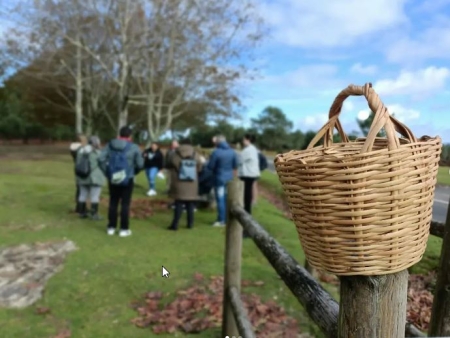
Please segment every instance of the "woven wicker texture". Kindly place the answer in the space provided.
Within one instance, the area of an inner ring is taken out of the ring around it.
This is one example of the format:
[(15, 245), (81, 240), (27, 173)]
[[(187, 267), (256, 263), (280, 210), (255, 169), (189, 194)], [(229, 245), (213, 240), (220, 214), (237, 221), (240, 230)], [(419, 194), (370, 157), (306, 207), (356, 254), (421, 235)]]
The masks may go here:
[[(429, 233), (434, 193), (442, 143), (439, 137), (432, 138), (427, 136), (416, 139), (410, 129), (390, 115), (370, 84), (362, 86), (350, 85), (337, 96), (330, 109), (329, 120), (317, 134), (305, 151), (294, 150), (277, 156), (275, 160), (276, 169), (288, 201), (303, 249), (311, 265), (337, 275), (381, 275), (401, 271), (420, 261), (425, 250)], [(349, 141), (338, 118), (344, 101), (348, 96), (363, 96), (367, 99), (369, 107), (375, 114), (372, 126), (366, 138)], [(343, 141), (338, 144), (333, 144), (333, 132), (336, 128)], [(386, 138), (375, 137), (383, 128)], [(322, 139), (323, 145), (315, 146)]]

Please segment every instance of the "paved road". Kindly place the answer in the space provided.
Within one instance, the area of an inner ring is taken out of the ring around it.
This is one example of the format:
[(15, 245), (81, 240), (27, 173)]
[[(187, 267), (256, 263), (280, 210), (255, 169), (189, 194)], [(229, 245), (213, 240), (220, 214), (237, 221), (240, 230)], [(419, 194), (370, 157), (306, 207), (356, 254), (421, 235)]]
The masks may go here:
[[(437, 186), (435, 191), (435, 195), (433, 207), (433, 220), (439, 222), (445, 222), (449, 200), (450, 200), (450, 187), (444, 186)], [(275, 172), (275, 168), (273, 162), (273, 158), (268, 158), (268, 169)]]

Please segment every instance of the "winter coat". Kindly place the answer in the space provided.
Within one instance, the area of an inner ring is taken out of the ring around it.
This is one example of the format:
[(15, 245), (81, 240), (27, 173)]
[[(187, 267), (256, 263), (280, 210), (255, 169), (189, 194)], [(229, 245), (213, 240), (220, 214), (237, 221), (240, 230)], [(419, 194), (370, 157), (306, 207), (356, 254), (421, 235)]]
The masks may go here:
[(186, 201), (195, 201), (199, 199), (199, 189), (198, 174), (197, 176), (197, 180), (192, 182), (182, 181), (179, 180), (178, 169), (180, 166), (182, 158), (189, 158), (193, 156), (195, 152), (195, 159), (197, 162), (197, 173), (201, 172), (202, 166), (200, 158), (199, 153), (196, 153), (194, 149), (191, 145), (181, 145), (174, 152), (171, 157), (171, 161), (169, 167), (171, 168), (170, 173), (171, 187), (169, 192), (169, 196), (175, 200)]
[[(107, 146), (103, 149), (99, 159), (99, 164), (102, 171), (106, 175), (107, 168), (109, 157), (110, 157), (111, 149), (116, 150), (122, 150), (126, 148), (127, 143), (132, 141), (124, 139), (118, 138), (110, 141)], [(144, 160), (141, 154), (141, 150), (137, 144), (132, 143), (126, 155), (129, 166), (133, 169), (133, 177), (139, 173), (143, 169), (144, 165)]]
[(260, 175), (259, 160), (259, 156), (258, 149), (252, 144), (250, 144), (244, 148), (239, 155), (239, 171), (238, 176), (248, 178), (258, 178)]
[(176, 149), (172, 148), (171, 148), (166, 151), (166, 152), (164, 160), (164, 165), (166, 169), (171, 169), (172, 161), (172, 156), (174, 153)]
[(93, 185), (94, 186), (103, 186), (106, 181), (105, 177), (99, 166), (98, 162), (99, 156), (100, 158), (101, 151), (97, 149), (94, 149), (91, 145), (87, 145), (82, 147), (78, 149), (76, 160), (77, 164), (86, 153), (89, 157), (90, 165), (90, 173), (88, 177), (84, 178), (76, 177), (77, 183), (78, 185), (85, 186)]
[(154, 153), (151, 148), (146, 148), (148, 149), (145, 149), (142, 155), (143, 155), (144, 161), (144, 168), (148, 169), (156, 167), (159, 170), (163, 169), (164, 165), (164, 157), (160, 149), (157, 149)]
[(212, 173), (214, 177), (214, 185), (217, 187), (224, 186), (233, 179), (233, 171), (237, 170), (238, 164), (238, 160), (236, 152), (225, 142), (220, 142), (212, 153), (208, 163), (208, 168)]
[(208, 168), (206, 162), (199, 174), (199, 195), (204, 195), (209, 194), (211, 190), (214, 186), (214, 178), (211, 172)]

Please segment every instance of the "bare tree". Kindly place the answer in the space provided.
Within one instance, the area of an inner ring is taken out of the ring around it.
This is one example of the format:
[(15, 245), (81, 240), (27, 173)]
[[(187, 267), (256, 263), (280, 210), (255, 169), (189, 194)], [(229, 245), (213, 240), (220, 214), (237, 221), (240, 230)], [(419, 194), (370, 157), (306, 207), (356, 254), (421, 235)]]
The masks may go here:
[[(30, 8), (21, 4), (15, 7), (27, 24), (25, 27), (13, 29), (6, 40), (3, 55), (8, 68), (20, 69), (22, 73), (42, 81), (48, 81), (55, 86), (55, 91), (64, 97), (69, 109), (76, 113), (76, 132), (83, 132), (83, 121), (91, 127), (93, 115), (100, 112), (107, 113), (105, 107), (111, 98), (111, 92), (114, 88), (118, 93), (118, 101), (115, 107), (119, 107), (118, 122), (119, 127), (127, 123), (127, 114), (126, 96), (130, 73), (128, 48), (132, 50), (127, 41), (132, 33), (129, 28), (133, 19), (131, 12), (137, 13), (135, 1), (92, 0), (56, 1), (48, 0), (36, 0)], [(88, 109), (88, 115), (82, 113), (85, 105)], [(107, 102), (100, 103), (100, 97), (107, 98)], [(73, 89), (73, 94), (66, 92), (66, 88)], [(111, 122), (112, 116), (108, 112), (107, 117)], [(23, 42), (28, 41), (25, 49)], [(91, 101), (85, 104), (85, 98)], [(48, 101), (47, 97), (42, 99)]]
[[(118, 110), (117, 130), (128, 123), (128, 99), (130, 88), (133, 64), (136, 63), (136, 59), (139, 41), (142, 40), (143, 31), (139, 24), (142, 20), (143, 9), (144, 3), (140, 0), (93, 0), (89, 2), (97, 20), (102, 23), (102, 29), (105, 33), (107, 52), (99, 54), (87, 44), (82, 44), (82, 48), (97, 61), (99, 67), (103, 70), (104, 74), (115, 87), (117, 91), (116, 97), (117, 99), (116, 106)], [(72, 43), (79, 44), (76, 40), (71, 39)]]
[[(60, 108), (72, 110), (75, 114), (75, 128), (77, 133), (83, 132), (83, 63), (88, 58), (81, 45), (83, 31), (86, 32), (90, 23), (82, 16), (75, 14), (81, 12), (81, 4), (73, 2), (74, 6), (69, 8), (62, 2), (47, 0), (35, 0), (32, 5), (27, 2), (20, 2), (16, 8), (16, 13), (20, 13), (21, 20), (26, 24), (17, 25), (9, 31), (4, 44), (3, 55), (3, 62), (6, 62), (9, 68), (16, 69), (24, 76), (51, 84), (59, 95), (64, 98), (67, 105)], [(52, 103), (48, 97), (42, 97), (46, 101)], [(77, 44), (71, 44), (71, 40), (77, 41)]]
[(254, 47), (262, 39), (261, 21), (251, 3), (240, 0), (223, 0), (198, 2), (194, 0), (147, 0), (145, 40), (146, 48), (141, 48), (142, 54), (139, 64), (135, 66), (136, 71), (135, 78), (139, 93), (131, 96), (133, 104), (145, 105), (147, 114), (147, 129), (152, 138), (156, 139), (171, 127), (173, 120), (190, 110), (189, 102), (197, 102), (213, 103), (216, 108), (231, 115), (233, 106), (240, 103), (237, 95), (239, 81), (252, 76), (251, 70), (245, 66), (245, 59), (249, 60)]
[[(145, 109), (143, 116), (138, 116), (138, 120), (145, 118), (150, 136), (155, 140), (171, 127), (174, 120), (186, 113), (192, 114), (200, 106), (212, 112), (231, 117), (235, 107), (241, 103), (238, 98), (241, 81), (252, 77), (252, 70), (246, 66), (251, 59), (253, 49), (262, 37), (261, 22), (252, 5), (244, 0), (222, 0), (197, 2), (193, 0), (35, 0), (32, 7), (19, 7), (22, 19), (26, 20), (28, 26), (20, 31), (16, 30), (6, 42), (4, 52), (9, 58), (9, 66), (55, 84), (55, 91), (65, 98), (70, 110), (76, 113), (76, 131), (81, 132), (85, 121), (90, 132), (93, 121), (103, 115), (116, 130), (129, 122), (129, 103)], [(23, 48), (24, 36), (30, 48)]]

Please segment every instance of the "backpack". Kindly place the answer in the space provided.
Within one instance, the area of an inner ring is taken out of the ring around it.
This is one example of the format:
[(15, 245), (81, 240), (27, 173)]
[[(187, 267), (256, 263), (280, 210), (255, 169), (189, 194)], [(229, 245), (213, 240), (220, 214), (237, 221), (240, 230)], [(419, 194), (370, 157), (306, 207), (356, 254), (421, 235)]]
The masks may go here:
[(181, 158), (181, 159), (178, 172), (178, 179), (181, 181), (188, 182), (192, 182), (197, 180), (197, 161), (195, 158), (195, 151), (192, 156), (193, 157), (185, 158)]
[(75, 168), (75, 172), (76, 176), (82, 179), (84, 179), (88, 178), (91, 172), (89, 153), (82, 153), (80, 158), (76, 161)]
[(133, 168), (128, 164), (127, 154), (131, 146), (131, 142), (128, 142), (123, 150), (116, 150), (109, 147), (110, 151), (108, 164), (107, 169), (107, 175), (109, 180), (112, 185), (117, 185), (124, 186), (128, 185), (133, 175)]
[(268, 164), (267, 159), (261, 152), (258, 152), (259, 166), (259, 168), (261, 172), (268, 168)]

